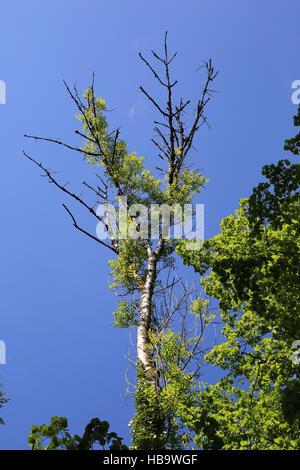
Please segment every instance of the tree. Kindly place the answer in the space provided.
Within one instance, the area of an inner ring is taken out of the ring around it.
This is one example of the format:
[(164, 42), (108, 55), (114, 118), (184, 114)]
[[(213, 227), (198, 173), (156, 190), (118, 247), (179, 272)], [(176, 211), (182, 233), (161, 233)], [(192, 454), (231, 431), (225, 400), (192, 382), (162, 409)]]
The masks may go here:
[[(108, 108), (104, 99), (95, 97), (94, 82), (81, 99), (75, 86), (73, 92), (65, 82), (67, 90), (79, 113), (76, 117), (82, 122), (82, 131), (76, 130), (76, 134), (83, 139), (83, 146), (75, 147), (58, 140), (26, 135), (37, 140), (54, 142), (80, 154), (95, 172), (95, 184), (83, 182), (96, 198), (95, 204), (91, 204), (59, 182), (51, 171), (31, 156), (24, 152), (25, 156), (37, 165), (54, 185), (88, 210), (104, 228), (109, 236), (108, 242), (94, 235), (80, 226), (69, 208), (63, 205), (70, 217), (75, 228), (111, 251), (115, 255), (110, 263), (113, 281), (111, 286), (122, 298), (114, 315), (115, 327), (137, 328), (136, 360), (137, 382), (135, 386), (136, 414), (131, 423), (133, 438), (132, 448), (168, 448), (184, 446), (186, 437), (177, 412), (180, 395), (184, 392), (187, 401), (194, 380), (199, 376), (199, 365), (204, 352), (202, 344), (204, 337), (204, 329), (213, 319), (206, 302), (199, 297), (194, 289), (188, 286), (175, 275), (175, 249), (179, 242), (173, 233), (185, 204), (191, 203), (207, 182), (200, 171), (187, 168), (188, 158), (196, 135), (200, 127), (208, 122), (204, 111), (212, 95), (211, 85), (217, 75), (211, 61), (204, 62), (203, 69), (206, 73), (200, 97), (196, 104), (195, 114), (189, 126), (185, 122), (185, 115), (190, 101), (174, 100), (174, 89), (178, 81), (171, 79), (170, 66), (177, 53), (169, 55), (166, 32), (164, 43), (164, 51), (162, 57), (152, 50), (153, 57), (162, 68), (162, 73), (158, 72), (140, 52), (140, 57), (161, 87), (166, 91), (166, 104), (162, 105), (141, 86), (141, 91), (154, 106), (161, 119), (155, 123), (156, 138), (152, 140), (157, 152), (157, 160), (154, 164), (155, 173), (145, 166), (145, 159), (134, 152), (129, 153), (126, 142), (120, 139), (120, 129), (110, 131), (106, 117)], [(152, 205), (151, 216), (161, 229), (155, 239), (149, 239), (148, 233), (151, 227), (148, 217)], [(170, 231), (165, 230), (164, 221), (159, 218), (163, 207), (172, 211)], [(103, 203), (107, 211), (100, 214), (94, 208), (96, 203)], [(195, 302), (189, 310), (188, 298), (192, 296)], [(158, 159), (162, 161), (163, 168), (157, 167)]]
[[(9, 399), (7, 398), (5, 398), (4, 394), (0, 389), (0, 407), (1, 409), (3, 405), (9, 401)], [(3, 418), (0, 417), (0, 424), (4, 424), (4, 422)], [(2, 385), (1, 383), (0, 386)]]
[[(299, 295), (300, 276), (299, 267), (299, 183), (300, 177), (299, 164), (292, 164), (287, 159), (263, 167), (263, 173), (268, 181), (257, 185), (249, 199), (241, 199), (239, 208), (221, 222), (221, 233), (205, 241), (203, 249), (195, 255), (186, 250), (184, 241), (178, 249), (185, 264), (193, 266), (201, 276), (200, 282), (208, 295), (217, 299), (224, 324), (222, 331), (225, 341), (213, 348), (205, 358), (211, 365), (220, 367), (226, 372), (222, 379), (213, 386), (203, 385), (190, 411), (193, 417), (198, 414), (196, 443), (203, 448), (242, 449), (300, 449), (300, 375), (299, 362), (296, 356), (295, 347), (300, 338)], [(299, 132), (296, 137), (286, 141), (284, 148), (297, 155), (299, 147)], [(299, 126), (300, 108), (294, 119), (295, 126)], [(191, 420), (190, 426), (196, 425)]]
[[(93, 449), (95, 444), (101, 446), (102, 450), (108, 449), (111, 450), (128, 450), (127, 446), (122, 444), (123, 439), (113, 432), (108, 432), (109, 428), (109, 423), (105, 421), (101, 421), (97, 418), (92, 419), (90, 423), (86, 426), (85, 431), (82, 437), (77, 435), (71, 436), (68, 429), (68, 422), (66, 418), (62, 417), (52, 417), (50, 425), (48, 426), (44, 424), (40, 426), (35, 425), (31, 427), (31, 432), (28, 438), (28, 442), (32, 449), (33, 450), (89, 450)], [(44, 441), (46, 440), (49, 443), (43, 447)]]

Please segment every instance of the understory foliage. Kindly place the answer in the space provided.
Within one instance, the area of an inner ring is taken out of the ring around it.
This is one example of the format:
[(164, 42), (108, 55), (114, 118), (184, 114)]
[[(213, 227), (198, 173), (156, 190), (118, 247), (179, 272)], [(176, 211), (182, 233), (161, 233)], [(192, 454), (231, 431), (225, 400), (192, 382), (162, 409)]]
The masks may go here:
[(101, 421), (97, 418), (92, 419), (86, 427), (82, 437), (76, 434), (72, 437), (68, 429), (68, 422), (66, 418), (53, 416), (49, 427), (45, 424), (40, 426), (34, 425), (31, 428), (31, 432), (28, 438), (28, 442), (33, 450), (91, 450), (99, 448), (103, 450), (126, 450), (129, 448), (122, 444), (122, 439), (114, 432), (108, 432), (110, 424), (106, 421)]
[[(0, 407), (1, 409), (3, 405), (9, 401), (9, 399), (5, 397), (3, 392), (0, 389)], [(0, 424), (4, 424), (4, 422), (3, 418), (0, 417)], [(0, 382), (0, 386), (2, 385)]]

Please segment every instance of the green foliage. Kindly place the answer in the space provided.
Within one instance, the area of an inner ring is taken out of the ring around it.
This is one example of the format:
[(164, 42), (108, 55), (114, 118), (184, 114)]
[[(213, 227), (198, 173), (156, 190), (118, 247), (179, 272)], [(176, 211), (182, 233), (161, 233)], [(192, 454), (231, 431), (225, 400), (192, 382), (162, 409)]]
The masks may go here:
[[(101, 161), (97, 155), (98, 150), (95, 143), (91, 142), (96, 137), (104, 151), (108, 152), (110, 154), (112, 153), (114, 141), (113, 136), (109, 134), (107, 121), (104, 115), (104, 111), (108, 108), (104, 99), (100, 97), (96, 98), (91, 87), (84, 93), (83, 97), (87, 104), (87, 106), (84, 114), (76, 114), (76, 118), (82, 122), (82, 129), (87, 138), (87, 140), (83, 146), (83, 150), (96, 155), (87, 155), (87, 162), (94, 166), (101, 166)], [(119, 151), (121, 154), (124, 149), (124, 144), (120, 142)]]
[(208, 180), (201, 173), (194, 170), (195, 169), (189, 170), (185, 165), (183, 169), (178, 177), (173, 183), (172, 185), (168, 185), (166, 189), (167, 199), (169, 204), (173, 204), (176, 203), (181, 205), (191, 203), (192, 199), (195, 194), (199, 194), (204, 187)]
[(163, 408), (160, 403), (159, 396), (149, 382), (148, 378), (141, 363), (138, 363), (137, 368), (137, 383), (135, 395), (135, 400), (136, 412), (134, 417), (130, 423), (132, 438), (131, 448), (141, 450), (151, 450), (164, 449), (166, 446), (168, 441), (168, 437), (166, 429), (167, 422), (167, 417), (164, 412)]
[(122, 240), (117, 258), (109, 261), (109, 264), (112, 269), (111, 274), (113, 281), (110, 286), (110, 288), (115, 289), (122, 287), (126, 288), (129, 293), (136, 290), (137, 278), (142, 282), (145, 276), (147, 263), (147, 255), (145, 247), (138, 241), (130, 239)]
[[(44, 424), (40, 426), (34, 425), (31, 428), (31, 432), (28, 438), (28, 442), (32, 449), (33, 450), (89, 450), (93, 449), (94, 444), (100, 445), (103, 450), (107, 449), (112, 450), (125, 450), (129, 448), (122, 444), (122, 439), (115, 432), (108, 432), (109, 428), (109, 423), (105, 421), (101, 421), (97, 418), (92, 419), (85, 429), (83, 436), (81, 437), (75, 434), (72, 438), (68, 430), (68, 422), (66, 418), (60, 417), (52, 417), (50, 425), (48, 426)], [(44, 443), (45, 439), (48, 443), (46, 446)]]
[(300, 430), (300, 389), (299, 374), (297, 379), (292, 379), (281, 392), (280, 400), (281, 400), (282, 411), (285, 418), (291, 429), (296, 432)]
[[(203, 250), (196, 254), (186, 250), (184, 241), (177, 249), (185, 264), (190, 265), (202, 276), (209, 270), (209, 275), (202, 277), (200, 282), (209, 296), (218, 299), (223, 323), (222, 333), (225, 341), (212, 349), (205, 357), (207, 362), (222, 369), (225, 374), (219, 382), (213, 386), (203, 384), (192, 407), (189, 407), (190, 419), (186, 419), (187, 426), (195, 431), (195, 443), (199, 448), (244, 450), (267, 449), (273, 450), (286, 449), (300, 449), (300, 435), (299, 366), (291, 361), (293, 341), (300, 339), (299, 296), (300, 275), (299, 270), (299, 192), (299, 164), (292, 164), (287, 160), (280, 160), (278, 164), (265, 166), (262, 171), (269, 181), (258, 185), (249, 199), (242, 199), (236, 212), (222, 221), (220, 234), (204, 242)], [(291, 149), (297, 155), (296, 147), (297, 138), (289, 140)], [(299, 125), (299, 116), (294, 122)]]
[(255, 226), (250, 226), (248, 200), (240, 200), (240, 206), (234, 215), (225, 218), (221, 223), (221, 234), (204, 242), (203, 250), (195, 256), (185, 248), (183, 243), (179, 246), (178, 251), (186, 264), (192, 264), (197, 272), (203, 275), (211, 266), (213, 272), (207, 277), (202, 279), (201, 283), (205, 288), (208, 295), (218, 299), (220, 308), (224, 315), (229, 314), (232, 310), (239, 313), (241, 309), (253, 311), (267, 320), (269, 325), (275, 325), (292, 335), (296, 340), (300, 335), (298, 318), (299, 286), (299, 265), (296, 261), (299, 254), (299, 206), (297, 201), (292, 200), (287, 207), (285, 200), (276, 214), (267, 225)]
[[(123, 193), (127, 196), (129, 205), (137, 203), (142, 203), (146, 204), (154, 201), (158, 203), (163, 203), (166, 199), (164, 192), (160, 187), (162, 183), (162, 179), (156, 179), (152, 174), (150, 170), (146, 168), (144, 164), (146, 158), (137, 156), (136, 152), (127, 152), (127, 144), (122, 140), (118, 139), (114, 133), (109, 132), (107, 120), (104, 114), (108, 109), (104, 99), (95, 97), (93, 90), (90, 87), (84, 94), (84, 98), (86, 102), (86, 108), (85, 113), (76, 117), (83, 123), (82, 131), (87, 138), (82, 149), (85, 153), (83, 154), (90, 165), (104, 167), (105, 175), (111, 183), (117, 182)], [(99, 149), (101, 147), (101, 153), (99, 156)], [(96, 149), (95, 139), (98, 145)], [(89, 153), (94, 154), (90, 156)]]
[(163, 179), (155, 179), (150, 170), (146, 168), (144, 164), (146, 158), (137, 156), (136, 152), (122, 154), (122, 159), (119, 160), (114, 173), (114, 176), (122, 186), (123, 192), (127, 195), (129, 204), (141, 203), (142, 204), (149, 204), (154, 201), (161, 203), (165, 202), (166, 198), (164, 193), (161, 188)]
[[(180, 416), (180, 403), (186, 403), (189, 396), (193, 382), (191, 377), (179, 372), (179, 368), (173, 367), (173, 361), (169, 372), (162, 372), (166, 375), (168, 382), (157, 391), (152, 387), (144, 370), (142, 365), (138, 363), (137, 374), (137, 385), (135, 395), (135, 400), (136, 412), (130, 423), (132, 438), (131, 449), (141, 450), (184, 449), (189, 439)], [(173, 350), (172, 345), (168, 350)]]
[[(294, 137), (285, 141), (285, 144), (284, 149), (286, 150), (290, 150), (294, 155), (298, 155), (299, 154), (300, 142), (300, 130), (297, 135)], [(299, 127), (300, 127), (300, 106), (299, 104), (298, 111), (298, 112), (296, 116), (294, 116), (294, 126)]]
[(138, 319), (137, 318), (138, 314), (138, 310), (137, 305), (131, 302), (131, 303), (125, 300), (121, 300), (118, 304), (118, 310), (112, 314), (115, 319), (113, 325), (119, 328), (127, 328), (137, 326)]
[(298, 164), (291, 164), (288, 159), (278, 161), (277, 165), (271, 164), (263, 167), (262, 173), (270, 182), (260, 183), (257, 187), (253, 189), (253, 192), (249, 199), (249, 211), (248, 215), (250, 223), (253, 227), (256, 236), (263, 225), (271, 223), (274, 228), (278, 228), (282, 226), (285, 221), (289, 222), (291, 218), (297, 216), (297, 202), (299, 202), (299, 196), (297, 191), (300, 181), (300, 168)]
[[(3, 405), (9, 401), (9, 399), (7, 398), (5, 398), (4, 394), (0, 389), (0, 407), (1, 409)], [(0, 424), (4, 424), (4, 422), (3, 418), (0, 417)], [(1, 387), (3, 385), (1, 384), (0, 384)]]
[[(187, 368), (190, 361), (194, 359), (196, 348), (203, 340), (200, 335), (191, 335), (188, 339), (181, 333), (175, 333), (172, 329), (167, 330), (149, 331), (149, 339), (156, 364), (156, 368), (159, 372), (161, 385), (156, 392), (149, 382), (141, 364), (138, 366), (137, 386), (135, 395), (136, 413), (130, 424), (133, 438), (132, 443), (132, 449), (180, 449), (193, 448), (195, 428), (190, 422), (195, 420), (195, 414), (191, 415), (191, 409), (197, 401), (197, 382), (192, 371)], [(213, 317), (207, 310), (207, 302), (199, 298), (191, 306), (191, 314), (195, 316), (200, 315), (200, 309), (207, 312), (207, 316), (202, 319), (208, 324), (212, 321)]]

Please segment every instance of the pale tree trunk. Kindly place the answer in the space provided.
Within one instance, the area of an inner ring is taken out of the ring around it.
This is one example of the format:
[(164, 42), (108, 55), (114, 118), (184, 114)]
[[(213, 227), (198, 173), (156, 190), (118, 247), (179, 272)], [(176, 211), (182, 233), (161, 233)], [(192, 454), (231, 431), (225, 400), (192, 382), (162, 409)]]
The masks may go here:
[(140, 312), (137, 334), (137, 358), (143, 366), (146, 372), (152, 386), (157, 390), (159, 385), (158, 374), (149, 346), (150, 346), (149, 335), (149, 329), (151, 324), (152, 302), (153, 292), (156, 279), (156, 269), (159, 255), (163, 246), (162, 240), (159, 240), (157, 251), (154, 251), (148, 246), (147, 250), (148, 254), (148, 263), (146, 279), (141, 291)]

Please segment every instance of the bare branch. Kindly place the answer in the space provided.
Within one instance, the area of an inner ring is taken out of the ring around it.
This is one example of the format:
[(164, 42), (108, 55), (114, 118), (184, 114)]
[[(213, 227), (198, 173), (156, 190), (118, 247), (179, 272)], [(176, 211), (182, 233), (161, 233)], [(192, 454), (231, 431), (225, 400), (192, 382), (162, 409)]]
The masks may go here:
[[(40, 163), (39, 163), (34, 159), (23, 151), (23, 154), (40, 168), (43, 169), (42, 170), (49, 179), (50, 182), (54, 183), (57, 187), (70, 196), (86, 208), (93, 215), (101, 222), (103, 223), (102, 217), (99, 217), (93, 207), (88, 205), (82, 198), (68, 190), (66, 187), (57, 182), (57, 180), (52, 176), (51, 172), (47, 169)], [(72, 217), (74, 226), (87, 235), (100, 243), (105, 246), (109, 248), (116, 253), (118, 252), (116, 248), (105, 243), (100, 240), (87, 232), (83, 229), (78, 226), (73, 216)], [(69, 214), (71, 215), (70, 211), (68, 210)], [(65, 207), (64, 205), (65, 209), (68, 209)]]
[(96, 153), (86, 151), (80, 148), (71, 146), (60, 141), (55, 139), (39, 137), (37, 136), (33, 136), (25, 134), (24, 137), (34, 139), (37, 141), (39, 140), (43, 141), (47, 141), (52, 143), (56, 143), (65, 147), (71, 150), (74, 150), (83, 154), (91, 156), (98, 157), (102, 155), (100, 154), (94, 154)]
[(146, 92), (142, 86), (140, 86), (140, 89), (154, 105), (159, 111), (163, 116), (168, 117), (167, 113), (161, 109), (157, 102)]
[(104, 246), (108, 248), (117, 254), (118, 252), (114, 247), (109, 245), (93, 235), (88, 232), (84, 229), (79, 226), (78, 225), (74, 217), (70, 211), (65, 204), (62, 204), (65, 209), (69, 214), (72, 219), (74, 227), (86, 235), (99, 243)]
[(166, 87), (167, 87), (167, 83), (166, 85), (160, 78), (156, 72), (153, 68), (143, 56), (140, 52), (139, 55), (139, 56), (142, 60), (152, 72), (157, 80), (158, 80), (160, 84)]

